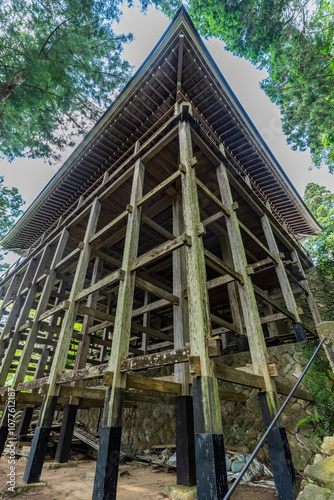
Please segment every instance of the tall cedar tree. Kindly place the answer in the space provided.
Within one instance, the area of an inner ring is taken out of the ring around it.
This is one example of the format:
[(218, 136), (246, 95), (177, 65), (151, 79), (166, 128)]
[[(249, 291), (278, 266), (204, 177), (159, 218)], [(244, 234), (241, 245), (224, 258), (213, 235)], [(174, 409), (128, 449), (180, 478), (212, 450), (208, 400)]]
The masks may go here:
[[(3, 185), (4, 179), (3, 177), (0, 177), (0, 240), (11, 228), (14, 224), (15, 220), (22, 214), (23, 210), (21, 210), (22, 205), (25, 203), (22, 198), (18, 191), (18, 189), (14, 187), (10, 189)], [(1, 273), (10, 266), (4, 262), (4, 258), (5, 253), (0, 255), (0, 273)]]
[(60, 150), (72, 145), (73, 136), (84, 133), (91, 124), (91, 120), (98, 118), (110, 103), (116, 90), (127, 81), (130, 75), (130, 66), (121, 59), (122, 44), (129, 40), (131, 36), (116, 36), (112, 29), (113, 23), (118, 20), (120, 0), (0, 0), (0, 149), (2, 156), (11, 160), (15, 157), (25, 156), (35, 158), (40, 157), (58, 160)]
[(306, 187), (304, 197), (305, 202), (322, 227), (322, 231), (319, 235), (308, 240), (305, 245), (319, 269), (326, 274), (334, 276), (334, 194), (323, 186), (313, 183), (309, 183)]
[[(305, 150), (309, 146), (315, 166), (327, 165), (330, 171), (334, 172), (334, 0), (188, 0), (190, 15), (203, 37), (216, 37), (224, 41), (227, 49), (239, 56), (244, 57), (268, 71), (268, 78), (262, 82), (261, 86), (273, 102), (280, 107), (283, 118), (283, 129), (293, 149)], [(172, 16), (180, 5), (180, 0), (141, 0), (144, 8), (150, 3), (158, 4), (167, 15)]]

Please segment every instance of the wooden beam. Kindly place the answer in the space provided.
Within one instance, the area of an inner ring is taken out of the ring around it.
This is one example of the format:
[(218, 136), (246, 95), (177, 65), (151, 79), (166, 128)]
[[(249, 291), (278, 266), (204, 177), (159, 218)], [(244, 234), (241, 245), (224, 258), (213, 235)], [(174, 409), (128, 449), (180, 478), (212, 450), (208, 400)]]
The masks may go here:
[(81, 315), (87, 315), (92, 316), (92, 317), (102, 321), (109, 321), (112, 325), (114, 322), (115, 318), (112, 314), (105, 313), (96, 309), (92, 308), (82, 305), (80, 305), (78, 310), (78, 314)]
[(172, 336), (167, 335), (160, 331), (156, 329), (144, 326), (136, 323), (132, 323), (131, 326), (131, 330), (135, 332), (145, 333), (151, 337), (166, 341), (168, 341), (172, 342), (173, 340)]
[(174, 239), (162, 244), (149, 251), (143, 255), (137, 258), (130, 266), (131, 271), (135, 270), (148, 264), (150, 264), (161, 258), (166, 256), (184, 245), (190, 245), (191, 243), (189, 236), (184, 234)]
[(47, 310), (39, 316), (38, 321), (42, 321), (56, 313), (61, 311), (63, 310), (67, 310), (70, 306), (70, 301), (68, 300), (64, 300), (59, 304)]
[(226, 321), (221, 318), (220, 318), (213, 314), (210, 314), (210, 317), (212, 321), (213, 322), (228, 329), (229, 330), (235, 332), (239, 334), (243, 332), (241, 331), (240, 331), (239, 327)]
[(138, 207), (147, 202), (150, 198), (166, 188), (176, 181), (176, 179), (180, 176), (181, 172), (178, 170), (175, 172), (157, 186), (150, 191), (138, 201)]
[(178, 305), (179, 303), (179, 298), (163, 289), (137, 276), (135, 282), (136, 286), (146, 291), (150, 292), (150, 293), (168, 301), (173, 304)]
[(163, 236), (167, 239), (173, 240), (177, 237), (164, 228), (159, 224), (154, 221), (146, 215), (144, 214), (143, 213), (141, 218), (143, 223), (146, 224)]
[[(270, 314), (266, 316), (260, 318), (261, 322), (261, 324), (265, 324), (277, 321), (284, 319), (286, 319), (286, 315), (282, 313), (278, 313), (274, 314)], [(275, 336), (276, 338), (276, 335)]]
[(106, 225), (100, 230), (93, 235), (90, 239), (90, 243), (92, 243), (97, 239), (103, 235), (103, 234), (111, 229), (120, 222), (124, 220), (128, 215), (128, 214), (132, 209), (132, 208), (129, 204), (127, 208), (125, 211), (124, 211), (118, 216), (111, 221), (111, 222)]
[[(168, 382), (160, 379), (156, 379), (148, 377), (142, 377), (134, 375), (127, 375), (126, 380), (126, 389), (132, 389), (151, 391), (169, 393), (177, 395), (181, 395), (181, 384), (173, 382)], [(104, 384), (108, 386), (112, 386), (113, 382), (114, 376), (113, 372), (106, 371), (104, 378)]]
[(149, 303), (148, 304), (133, 310), (132, 313), (132, 317), (140, 316), (140, 315), (168, 306), (170, 306), (170, 301), (165, 299), (160, 300)]
[(223, 274), (228, 274), (241, 283), (243, 283), (243, 278), (241, 274), (233, 269), (224, 262), (218, 257), (213, 254), (209, 250), (205, 249), (204, 248), (205, 258), (206, 262), (208, 266), (220, 273)]
[(238, 221), (239, 225), (245, 233), (251, 237), (263, 251), (271, 258), (273, 262), (277, 262), (277, 257), (250, 231), (245, 224), (243, 224), (239, 219)]
[(218, 208), (223, 211), (225, 215), (229, 216), (230, 212), (228, 208), (210, 191), (197, 177), (196, 179), (196, 183), (197, 185), (200, 189), (211, 201), (215, 203)]
[(115, 284), (124, 279), (125, 274), (122, 269), (117, 269), (117, 270), (103, 278), (89, 287), (79, 292), (75, 300), (79, 301), (95, 292), (96, 292), (105, 287)]
[(223, 275), (225, 276), (220, 276), (216, 278), (210, 279), (212, 280), (207, 281), (207, 286), (208, 290), (209, 290), (225, 285), (234, 281), (235, 281), (235, 278), (233, 276), (227, 275)]

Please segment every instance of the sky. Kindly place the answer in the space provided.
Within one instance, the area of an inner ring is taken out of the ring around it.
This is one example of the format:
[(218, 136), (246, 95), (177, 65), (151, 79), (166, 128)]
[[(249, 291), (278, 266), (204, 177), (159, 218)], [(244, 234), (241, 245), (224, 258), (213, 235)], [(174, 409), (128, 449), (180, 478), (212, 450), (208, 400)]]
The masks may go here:
[[(258, 70), (255, 66), (243, 59), (237, 57), (225, 50), (223, 42), (213, 39), (204, 42), (225, 78), (255, 125), (301, 196), (303, 196), (306, 185), (310, 182), (315, 182), (334, 191), (334, 177), (325, 168), (309, 170), (312, 162), (308, 151), (303, 152), (293, 151), (287, 143), (281, 128), (280, 113), (278, 108), (274, 105), (260, 88), (259, 82), (266, 77), (266, 72)], [(134, 41), (125, 46), (123, 56), (136, 70), (146, 58), (169, 25), (170, 21), (165, 15), (153, 7), (149, 7), (146, 15), (141, 12), (137, 4), (130, 8), (124, 6), (124, 12), (119, 24), (115, 26), (115, 33), (134, 33)], [(26, 203), (24, 209), (27, 209), (73, 150), (69, 149), (64, 153), (62, 161), (55, 165), (50, 166), (42, 160), (36, 160), (20, 158), (10, 163), (4, 160), (0, 161), (0, 175), (4, 177), (4, 184), (8, 187), (17, 187)], [(13, 262), (11, 258), (6, 260)]]

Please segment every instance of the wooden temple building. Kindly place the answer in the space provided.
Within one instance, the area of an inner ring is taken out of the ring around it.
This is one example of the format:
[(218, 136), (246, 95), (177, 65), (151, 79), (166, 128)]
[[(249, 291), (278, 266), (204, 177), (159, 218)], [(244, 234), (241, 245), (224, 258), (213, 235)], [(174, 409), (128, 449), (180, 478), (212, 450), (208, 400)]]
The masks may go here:
[[(313, 264), (299, 241), (321, 230), (236, 98), (205, 47), (185, 10), (181, 8), (161, 40), (114, 102), (2, 242), (4, 247), (22, 254), (18, 262), (0, 279), (2, 328), (0, 339), (0, 386), (3, 414), (0, 423), (0, 448), (2, 453), (8, 433), (8, 374), (14, 374), (9, 385), (15, 393), (17, 409), (24, 409), (18, 435), (25, 436), (34, 409), (41, 409), (24, 476), (25, 483), (39, 482), (55, 410), (63, 408), (63, 418), (56, 456), (61, 463), (68, 459), (77, 408), (104, 407), (93, 495), (94, 499), (115, 499), (122, 426), (122, 409), (134, 401), (149, 401), (153, 404), (175, 395), (178, 484), (197, 485), (199, 500), (223, 499), (227, 486), (218, 379), (258, 389), (265, 426), (278, 411), (277, 394), (289, 394), (290, 386), (277, 383), (268, 363), (267, 345), (316, 337), (314, 326), (321, 321), (304, 273)], [(268, 442), (272, 464), (279, 459), (280, 467), (273, 467), (278, 498), (288, 500), (296, 497), (295, 475), (284, 427), (280, 423), (273, 431)], [(240, 350), (251, 350), (253, 374), (225, 366), (221, 354), (232, 339)], [(293, 295), (296, 284), (305, 291), (314, 322), (307, 325)], [(148, 376), (150, 368), (174, 365), (173, 381)], [(99, 378), (104, 390), (84, 387), (82, 382)], [(292, 327), (282, 334), (277, 326), (283, 321)], [(280, 287), (282, 300), (278, 301), (270, 295)]]

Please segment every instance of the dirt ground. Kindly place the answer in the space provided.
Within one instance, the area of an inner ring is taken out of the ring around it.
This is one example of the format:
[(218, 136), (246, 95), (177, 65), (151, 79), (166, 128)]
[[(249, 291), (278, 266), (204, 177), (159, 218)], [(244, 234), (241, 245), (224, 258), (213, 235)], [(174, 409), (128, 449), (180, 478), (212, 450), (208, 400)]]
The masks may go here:
[[(11, 498), (16, 497), (20, 499), (35, 500), (92, 500), (93, 479), (87, 479), (86, 474), (92, 478), (95, 468), (95, 461), (79, 461), (75, 468), (43, 469), (41, 480), (50, 484), (46, 486), (41, 486), (21, 492), (15, 495), (6, 493), (6, 485), (9, 466), (6, 458), (1, 458), (0, 463), (0, 498)], [(156, 470), (150, 466), (141, 467), (129, 464), (120, 466), (121, 476), (118, 483), (117, 500), (160, 500), (170, 498), (163, 493), (167, 486), (176, 484), (176, 476), (174, 471)], [(239, 486), (232, 498), (236, 500), (276, 500), (275, 491), (257, 487)], [(22, 478), (26, 463), (16, 461), (16, 483), (17, 487), (22, 485)]]

